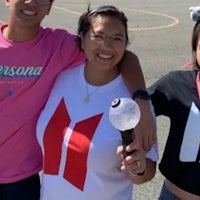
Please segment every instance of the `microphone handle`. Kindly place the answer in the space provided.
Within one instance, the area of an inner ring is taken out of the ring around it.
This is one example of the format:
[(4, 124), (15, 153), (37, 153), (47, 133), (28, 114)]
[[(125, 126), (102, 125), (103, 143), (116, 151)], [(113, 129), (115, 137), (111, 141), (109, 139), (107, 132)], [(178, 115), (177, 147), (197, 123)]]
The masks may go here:
[(131, 142), (132, 144), (133, 138), (133, 133), (132, 135), (133, 129), (128, 129), (130, 130), (120, 131), (122, 139), (123, 151), (124, 158), (129, 155), (130, 155), (135, 151), (127, 152), (126, 150), (126, 146), (130, 144)]
[[(133, 134), (133, 129), (128, 129), (130, 130), (120, 131), (122, 139), (123, 151), (124, 158), (129, 155), (130, 155), (135, 151), (127, 152), (126, 150), (126, 146), (130, 144), (133, 140), (134, 132)], [(145, 171), (141, 173), (137, 173), (136, 176), (143, 176), (145, 172)]]

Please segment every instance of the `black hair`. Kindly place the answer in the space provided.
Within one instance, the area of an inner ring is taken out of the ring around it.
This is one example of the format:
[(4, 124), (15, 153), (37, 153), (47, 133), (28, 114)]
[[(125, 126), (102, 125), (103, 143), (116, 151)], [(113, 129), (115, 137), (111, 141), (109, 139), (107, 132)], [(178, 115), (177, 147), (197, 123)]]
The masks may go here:
[(200, 20), (198, 21), (197, 21), (193, 29), (192, 35), (192, 39), (191, 43), (192, 49), (193, 65), (194, 68), (200, 69), (199, 63), (197, 61), (196, 53), (198, 45), (198, 42), (200, 38)]
[(78, 25), (78, 29), (77, 31), (78, 35), (85, 37), (85, 36), (90, 29), (91, 27), (91, 21), (99, 15), (112, 16), (113, 16), (120, 20), (123, 24), (125, 28), (126, 40), (126, 44), (130, 43), (129, 42), (128, 33), (128, 26), (127, 24), (128, 20), (124, 13), (120, 11), (114, 6), (110, 5), (106, 5), (98, 7), (98, 8), (90, 10), (90, 5), (88, 5), (88, 7), (87, 11), (82, 14), (79, 19)]

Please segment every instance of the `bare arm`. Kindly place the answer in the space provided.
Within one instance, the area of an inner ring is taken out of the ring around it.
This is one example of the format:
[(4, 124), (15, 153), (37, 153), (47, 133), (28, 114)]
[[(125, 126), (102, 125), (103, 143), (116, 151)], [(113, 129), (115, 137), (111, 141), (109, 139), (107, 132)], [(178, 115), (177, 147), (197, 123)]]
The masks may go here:
[(142, 89), (146, 90), (146, 87), (143, 74), (138, 57), (133, 53), (129, 51), (126, 51), (124, 56), (120, 64), (120, 70), (124, 78), (125, 83), (131, 94), (132, 94), (138, 89)]
[[(150, 109), (150, 102), (147, 100), (143, 100), (139, 98), (136, 98), (135, 101), (139, 104), (141, 111), (141, 117), (140, 121), (136, 127), (134, 131), (135, 133), (135, 137), (140, 143), (145, 150), (149, 150), (154, 143), (155, 143), (157, 139), (156, 134), (156, 124), (153, 116)], [(125, 83), (131, 94), (132, 94), (137, 90), (139, 89), (146, 90), (146, 87), (143, 74), (138, 57), (133, 53), (129, 51), (126, 51), (124, 56), (120, 64), (120, 70), (124, 79)]]
[(139, 176), (131, 176), (131, 174), (129, 175), (131, 180), (135, 183), (133, 184), (141, 184), (146, 182), (149, 181), (154, 178), (156, 171), (156, 162), (155, 162), (148, 158), (146, 158), (146, 169), (143, 175)]

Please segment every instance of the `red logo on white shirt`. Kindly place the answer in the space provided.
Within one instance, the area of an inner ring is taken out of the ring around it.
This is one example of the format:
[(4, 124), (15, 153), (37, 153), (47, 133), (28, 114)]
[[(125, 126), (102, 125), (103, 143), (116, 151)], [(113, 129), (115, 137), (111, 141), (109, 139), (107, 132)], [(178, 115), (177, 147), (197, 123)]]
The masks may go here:
[[(81, 190), (85, 189), (84, 188), (84, 184), (87, 172), (87, 161), (90, 144), (96, 129), (100, 121), (103, 114), (102, 113), (95, 116), (93, 116), (77, 123), (76, 123), (74, 127), (68, 143), (67, 156), (65, 163), (64, 172), (63, 177), (72, 184)], [(62, 150), (63, 140), (67, 129), (71, 121), (70, 117), (64, 102), (64, 99), (62, 99), (59, 104), (57, 108), (51, 118), (46, 128), (43, 141), (44, 141), (44, 173), (47, 174), (58, 175), (60, 166)]]

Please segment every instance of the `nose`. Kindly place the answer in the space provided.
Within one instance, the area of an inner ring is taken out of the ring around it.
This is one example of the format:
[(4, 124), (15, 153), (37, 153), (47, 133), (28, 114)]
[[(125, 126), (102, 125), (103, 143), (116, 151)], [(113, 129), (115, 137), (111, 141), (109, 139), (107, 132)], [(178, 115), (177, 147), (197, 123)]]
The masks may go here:
[(113, 43), (112, 38), (108, 37), (106, 37), (102, 40), (101, 45), (104, 46), (109, 47), (113, 46)]
[(106, 42), (112, 44), (113, 40), (112, 37), (105, 37), (103, 41), (104, 42)]

